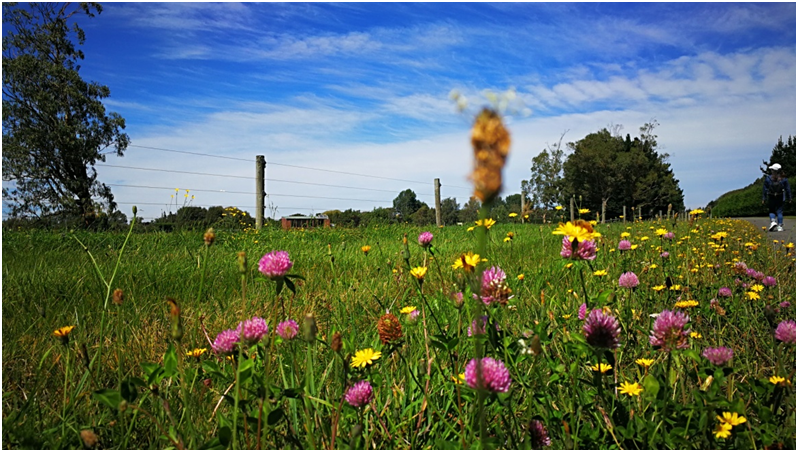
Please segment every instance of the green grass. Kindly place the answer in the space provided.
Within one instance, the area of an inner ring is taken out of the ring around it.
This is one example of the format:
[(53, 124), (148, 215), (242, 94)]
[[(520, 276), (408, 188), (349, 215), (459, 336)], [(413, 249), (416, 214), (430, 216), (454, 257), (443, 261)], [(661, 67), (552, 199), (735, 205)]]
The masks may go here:
[[(779, 321), (794, 318), (795, 292), (794, 251), (770, 242), (747, 222), (701, 220), (696, 223), (642, 223), (600, 226), (599, 255), (592, 263), (566, 261), (559, 256), (562, 236), (552, 235), (552, 226), (500, 224), (491, 227), (484, 257), (504, 270), (513, 295), (507, 306), (493, 305), (483, 310), (500, 327), (469, 339), (466, 330), (482, 304), (470, 298), (468, 275), (450, 266), (464, 252), (477, 250), (475, 234), (459, 226), (433, 230), (434, 258), (414, 242), (423, 229), (410, 226), (294, 231), (218, 232), (215, 244), (205, 249), (201, 233), (133, 233), (119, 257), (127, 235), (3, 230), (3, 446), (7, 448), (82, 448), (81, 431), (92, 430), (103, 448), (231, 447), (246, 448), (530, 448), (529, 422), (535, 418), (546, 425), (554, 448), (760, 448), (778, 443), (795, 448), (795, 345), (775, 343), (772, 332)], [(702, 337), (690, 339), (690, 348), (669, 354), (655, 350), (648, 343), (653, 314), (672, 307), (677, 296), (698, 301), (688, 325)], [(478, 391), (456, 381), (478, 346), (506, 365), (513, 381), (507, 393), (484, 394), (484, 409)], [(214, 356), (208, 344), (218, 333), (256, 315), (265, 318), (270, 328), (270, 337), (232, 361)], [(597, 352), (585, 343), (577, 310), (587, 297), (589, 308), (610, 307), (622, 326), (620, 346), (614, 353)], [(287, 288), (277, 297), (274, 283), (259, 276), (256, 261), (270, 250), (288, 250), (294, 265), (296, 295)], [(761, 300), (749, 301), (730, 264), (737, 259), (778, 280), (778, 286), (764, 289)], [(302, 324), (306, 314), (314, 314), (318, 332), (315, 341), (284, 341), (273, 333), (278, 322), (291, 318)], [(341, 399), (347, 388), (363, 378), (374, 386), (375, 400), (366, 410), (351, 407)], [(387, 309), (401, 318), (404, 340), (395, 344), (381, 344), (375, 326)], [(716, 439), (712, 432), (723, 411), (734, 411), (748, 418), (728, 439)], [(735, 350), (731, 367), (716, 368), (700, 355), (705, 347), (723, 345)], [(364, 369), (350, 369), (348, 356), (367, 347), (382, 351), (382, 357)], [(179, 341), (172, 339), (168, 296), (179, 303), (184, 334)], [(421, 291), (404, 259), (402, 235), (408, 233), (410, 267), (429, 266)], [(675, 230), (677, 241), (661, 245), (672, 254), (667, 261), (659, 257), (660, 240), (652, 228)], [(728, 230), (727, 249), (717, 254), (707, 246), (713, 231)], [(642, 282), (634, 292), (617, 288), (621, 272), (634, 271)], [(625, 255), (613, 250), (626, 227), (639, 248)], [(639, 398), (616, 393), (622, 382), (640, 382), (645, 389)], [(723, 313), (709, 305), (722, 286), (734, 288), (734, 297), (720, 300)], [(106, 295), (118, 261), (118, 268), (110, 289), (123, 289), (125, 302), (117, 306)], [(611, 374), (602, 377), (588, 369), (598, 359), (614, 365)], [(67, 347), (53, 336), (54, 329), (75, 324)], [(425, 312), (414, 323), (398, 312), (410, 304)], [(519, 338), (539, 343), (542, 354), (523, 354)], [(334, 332), (342, 334), (343, 350), (338, 354), (329, 347)], [(237, 252), (245, 251), (248, 261), (243, 280), (237, 264)], [(187, 358), (184, 352), (201, 346), (210, 350), (199, 359)], [(653, 291), (669, 277), (681, 291)], [(789, 384), (777, 387), (766, 380), (775, 374), (788, 378)], [(639, 357), (657, 360), (648, 371), (634, 363)], [(451, 294), (465, 290), (465, 304), (459, 309)], [(790, 308), (773, 311), (783, 300), (792, 303)], [(503, 241), (509, 231), (516, 233), (512, 242)], [(608, 276), (592, 276), (602, 268)]]

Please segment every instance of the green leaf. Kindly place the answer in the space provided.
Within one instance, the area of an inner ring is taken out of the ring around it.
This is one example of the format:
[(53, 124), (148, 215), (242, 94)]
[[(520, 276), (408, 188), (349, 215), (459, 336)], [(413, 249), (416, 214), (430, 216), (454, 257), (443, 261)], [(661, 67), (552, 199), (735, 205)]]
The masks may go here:
[(176, 375), (177, 371), (177, 357), (176, 352), (174, 347), (171, 343), (164, 355), (164, 377), (168, 378)]
[(163, 378), (164, 370), (159, 364), (153, 363), (142, 363), (141, 365), (147, 378), (147, 385), (158, 385)]
[(284, 286), (284, 280), (281, 278), (276, 280), (276, 295), (280, 295)]
[(271, 426), (273, 426), (277, 424), (284, 416), (284, 412), (282, 408), (278, 408), (269, 413), (269, 414), (267, 418), (267, 424)]
[(101, 389), (93, 393), (93, 397), (98, 401), (105, 404), (116, 411), (123, 399), (119, 391), (112, 389)]
[(296, 294), (296, 288), (293, 282), (294, 281), (292, 281), (286, 277), (285, 279), (284, 277), (285, 284), (288, 289), (291, 290), (292, 293)]
[(434, 347), (444, 351), (447, 351), (447, 347), (445, 344), (433, 339), (430, 339), (430, 342)]
[(697, 350), (688, 349), (683, 352), (683, 354), (690, 358), (694, 361), (696, 362), (700, 362), (701, 360)]
[(290, 277), (290, 278), (303, 280), (304, 282), (306, 279), (306, 278), (300, 275), (296, 274), (289, 274), (285, 275), (286, 278)]
[(602, 305), (602, 306), (608, 304), (608, 302), (612, 300), (614, 293), (612, 290), (604, 290), (599, 293), (597, 300), (597, 304)]
[[(125, 400), (130, 403), (134, 402), (138, 395), (137, 387), (135, 383), (132, 378), (122, 381), (120, 388), (121, 397)], [(143, 381), (139, 380), (140, 381), (143, 383)]]
[(643, 394), (644, 398), (651, 400), (655, 399), (660, 389), (660, 385), (656, 378), (652, 375), (648, 375), (642, 380), (642, 384), (644, 389)]
[(239, 369), (240, 382), (242, 385), (246, 384), (251, 380), (253, 372), (254, 364), (254, 359), (250, 358), (251, 359), (242, 360), (240, 364)]

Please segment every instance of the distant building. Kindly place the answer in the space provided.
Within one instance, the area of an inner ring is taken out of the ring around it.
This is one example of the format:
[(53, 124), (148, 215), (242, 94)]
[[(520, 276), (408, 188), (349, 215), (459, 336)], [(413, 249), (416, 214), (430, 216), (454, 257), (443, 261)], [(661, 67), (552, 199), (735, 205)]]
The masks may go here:
[(281, 222), (283, 230), (288, 230), (292, 228), (302, 228), (325, 227), (330, 227), (330, 220), (328, 216), (321, 214), (314, 216), (293, 215), (286, 217), (282, 217)]

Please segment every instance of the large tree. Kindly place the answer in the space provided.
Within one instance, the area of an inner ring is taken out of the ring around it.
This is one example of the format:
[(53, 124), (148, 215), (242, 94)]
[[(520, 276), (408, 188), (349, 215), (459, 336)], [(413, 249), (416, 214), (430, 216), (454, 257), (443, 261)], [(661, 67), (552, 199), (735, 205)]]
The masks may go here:
[(400, 214), (402, 221), (410, 221), (411, 216), (423, 205), (418, 199), (414, 191), (410, 189), (407, 189), (399, 193), (393, 201), (393, 207), (396, 213)]
[(684, 209), (682, 192), (667, 160), (668, 155), (657, 153), (656, 136), (653, 132), (657, 122), (651, 122), (640, 128), (640, 136), (633, 139), (628, 135), (624, 138), (605, 129), (588, 135), (575, 143), (569, 143), (568, 147), (573, 150), (564, 164), (565, 194), (568, 199), (570, 196), (581, 197), (583, 207), (599, 212), (604, 202), (606, 202), (608, 218), (620, 215), (624, 206), (637, 209), (647, 214), (666, 210), (669, 203), (676, 211)]
[(54, 213), (64, 213), (82, 218), (85, 224), (91, 224), (102, 206), (110, 212), (116, 208), (110, 188), (98, 181), (94, 163), (106, 160), (103, 151), (110, 147), (121, 157), (130, 139), (122, 131), (125, 127), (125, 120), (116, 113), (106, 113), (102, 100), (110, 95), (109, 87), (84, 81), (79, 74), (79, 62), (85, 55), (77, 47), (85, 42), (85, 34), (74, 20), (79, 15), (93, 17), (102, 11), (100, 4), (84, 3), (77, 5), (50, 3), (32, 3), (20, 5), (3, 3), (3, 153), (3, 179), (11, 182), (11, 186), (3, 189), (4, 200), (11, 206), (11, 216), (48, 216)]

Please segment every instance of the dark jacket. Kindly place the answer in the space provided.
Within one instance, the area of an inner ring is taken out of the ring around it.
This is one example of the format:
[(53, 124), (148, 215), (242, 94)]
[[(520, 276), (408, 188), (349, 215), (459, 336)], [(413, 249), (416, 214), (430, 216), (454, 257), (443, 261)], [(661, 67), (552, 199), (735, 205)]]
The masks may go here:
[(791, 190), (789, 182), (787, 178), (783, 178), (777, 182), (775, 182), (772, 180), (770, 175), (766, 175), (763, 186), (763, 191), (762, 200), (765, 201), (768, 199), (771, 188), (774, 184), (782, 184), (782, 201), (791, 201), (792, 197), (791, 194)]

